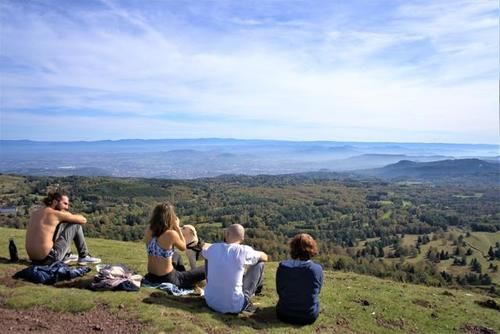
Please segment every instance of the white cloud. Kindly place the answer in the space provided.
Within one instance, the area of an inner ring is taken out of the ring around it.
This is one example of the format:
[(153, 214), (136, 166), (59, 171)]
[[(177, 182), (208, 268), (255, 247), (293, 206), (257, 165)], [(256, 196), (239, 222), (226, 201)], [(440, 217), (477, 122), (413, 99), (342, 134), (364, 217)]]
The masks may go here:
[[(237, 15), (223, 6), (211, 14), (216, 21), (204, 23), (167, 12), (165, 21), (155, 18), (156, 13), (121, 6), (106, 0), (102, 9), (75, 10), (69, 18), (54, 11), (20, 10), (15, 3), (3, 3), (6, 10), (2, 20), (0, 60), (2, 79), (0, 83), (2, 119), (8, 118), (11, 127), (20, 126), (20, 109), (43, 110), (68, 110), (65, 121), (75, 129), (72, 133), (100, 138), (127, 138), (130, 132), (121, 129), (135, 129), (137, 136), (160, 137), (209, 137), (226, 136), (237, 137), (307, 139), (356, 140), (447, 141), (498, 142), (498, 29), (492, 1), (439, 2), (406, 4), (387, 14), (391, 19), (384, 25), (370, 26), (351, 24), (348, 28), (320, 17), (290, 17), (285, 20), (272, 19), (273, 12), (254, 17)], [(114, 114), (123, 116), (117, 129), (107, 129), (107, 122), (117, 123)], [(246, 129), (244, 123), (260, 121), (258, 128)], [(36, 124), (33, 113), (22, 122)], [(163, 131), (164, 127), (175, 127), (178, 131)], [(85, 110), (89, 110), (93, 116), (84, 116)], [(332, 18), (340, 17), (343, 13), (334, 13)], [(194, 115), (205, 121), (196, 121)]]

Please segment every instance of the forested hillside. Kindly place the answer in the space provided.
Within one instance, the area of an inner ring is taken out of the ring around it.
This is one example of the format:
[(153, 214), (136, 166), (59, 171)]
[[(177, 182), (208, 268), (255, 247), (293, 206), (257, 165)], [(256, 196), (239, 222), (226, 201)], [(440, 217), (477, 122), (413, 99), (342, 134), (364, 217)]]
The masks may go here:
[(404, 160), (379, 168), (361, 171), (356, 172), (360, 174), (373, 176), (387, 180), (410, 180), (430, 182), (444, 184), (466, 184), (470, 185), (479, 184), (492, 184), (500, 185), (500, 164), (497, 159), (488, 161), (479, 159), (454, 159), (452, 160), (445, 160), (426, 162), (419, 162)]
[[(485, 287), (495, 293), (495, 283), (500, 281), (497, 270), (500, 253), (500, 212), (498, 208), (499, 188), (495, 185), (466, 186), (421, 184), (404, 182), (394, 183), (355, 180), (328, 173), (313, 173), (276, 176), (227, 176), (209, 179), (186, 180), (142, 179), (99, 177), (29, 177), (0, 175), (0, 201), (5, 213), (0, 216), (0, 225), (24, 229), (33, 205), (39, 205), (47, 191), (56, 187), (70, 194), (72, 212), (84, 212), (89, 221), (85, 229), (87, 236), (123, 240), (140, 240), (153, 208), (160, 201), (169, 200), (174, 204), (183, 224), (189, 223), (196, 226), (201, 236), (209, 241), (220, 240), (222, 227), (241, 222), (247, 229), (247, 243), (268, 252), (275, 261), (287, 257), (287, 239), (300, 231), (308, 232), (320, 241), (321, 251), (320, 260), (327, 267), (349, 270), (405, 281), (435, 285), (468, 285)], [(481, 246), (483, 250), (471, 247), (471, 240), (481, 232), (492, 235)]]

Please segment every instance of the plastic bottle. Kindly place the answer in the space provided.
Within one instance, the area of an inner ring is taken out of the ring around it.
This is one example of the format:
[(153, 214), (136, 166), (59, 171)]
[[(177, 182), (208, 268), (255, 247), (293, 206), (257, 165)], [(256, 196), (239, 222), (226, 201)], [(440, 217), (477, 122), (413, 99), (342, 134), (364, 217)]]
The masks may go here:
[(13, 238), (10, 238), (9, 241), (9, 247), (10, 261), (12, 262), (16, 262), (19, 260), (17, 248), (16, 246)]

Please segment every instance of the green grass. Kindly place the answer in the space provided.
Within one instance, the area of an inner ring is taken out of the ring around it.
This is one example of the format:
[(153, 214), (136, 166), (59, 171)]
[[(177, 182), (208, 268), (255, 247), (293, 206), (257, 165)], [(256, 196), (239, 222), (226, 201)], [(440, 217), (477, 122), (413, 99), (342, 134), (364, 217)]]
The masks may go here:
[(1, 175), (0, 180), (1, 178), (0, 187), (0, 203), (4, 202), (8, 202), (10, 200), (17, 198), (19, 192), (28, 192), (30, 188), (27, 183), (26, 178), (21, 176)]
[(411, 245), (415, 246), (418, 239), (418, 235), (414, 235), (406, 234), (405, 235), (401, 242), (401, 245), (406, 246), (411, 246)]
[(494, 247), (495, 243), (500, 241), (500, 232), (493, 233), (483, 232), (472, 232), (469, 237), (465, 238), (465, 241), (472, 246), (478, 249), (485, 255), (487, 255), (489, 247), (492, 246)]
[[(494, 273), (488, 272), (488, 267), (490, 262), (487, 260), (489, 247), (492, 246), (494, 247), (496, 242), (500, 242), (500, 232), (493, 233), (481, 232), (472, 232), (469, 237), (465, 238), (465, 242), (472, 248), (474, 253), (470, 258), (472, 259), (474, 256), (481, 264), (483, 273), (488, 273), (491, 277), (493, 282), (500, 284), (500, 270)], [(500, 267), (500, 260), (495, 260), (491, 261), (494, 265), (498, 265)]]
[(390, 211), (385, 212), (382, 218), (382, 219), (386, 219), (387, 220), (391, 218), (392, 214), (392, 210), (388, 210)]
[(412, 206), (412, 202), (411, 201), (403, 200), (402, 203), (403, 208), (407, 207), (411, 207)]
[[(466, 322), (488, 327), (500, 332), (500, 318), (497, 311), (480, 307), (475, 301), (486, 300), (486, 296), (463, 290), (451, 290), (399, 283), (358, 274), (329, 271), (325, 273), (325, 281), (321, 296), (321, 313), (317, 322), (311, 326), (298, 327), (279, 322), (276, 318), (274, 307), (277, 301), (274, 283), (277, 263), (270, 263), (266, 266), (264, 294), (255, 298), (255, 302), (259, 308), (256, 314), (235, 316), (217, 314), (208, 309), (201, 297), (178, 297), (168, 296), (163, 292), (144, 288), (135, 293), (119, 292), (93, 292), (83, 288), (89, 284), (95, 271), (76, 281), (60, 283), (56, 286), (44, 286), (10, 280), (12, 274), (25, 266), (21, 264), (11, 264), (5, 261), (8, 256), (8, 237), (15, 237), (21, 258), (25, 258), (24, 241), (24, 231), (0, 228), (0, 282), (0, 307), (25, 308), (40, 306), (59, 312), (79, 312), (91, 309), (97, 303), (107, 304), (114, 313), (124, 309), (128, 317), (138, 319), (147, 323), (149, 332), (206, 333), (224, 333), (229, 332), (250, 333), (254, 332), (275, 333), (398, 333), (416, 332), (421, 333), (455, 333)], [(143, 244), (99, 239), (88, 239), (88, 245), (93, 254), (102, 258), (104, 263), (125, 263), (144, 275), (146, 268), (146, 258)]]
[[(483, 232), (470, 232), (470, 237), (465, 238), (467, 245), (464, 249), (472, 248), (473, 254), (467, 257), (467, 264), (475, 257), (481, 264), (483, 273), (487, 273), (491, 278), (493, 283), (500, 285), (500, 271), (492, 272), (488, 270), (489, 262), (484, 258), (482, 254), (487, 255), (489, 247), (494, 246), (496, 242), (500, 241), (500, 232), (493, 233)], [(413, 258), (406, 258), (405, 261), (414, 264), (425, 259), (425, 257), (430, 247), (436, 248), (440, 251), (443, 250), (452, 255), (456, 247), (453, 242), (445, 239), (432, 240), (426, 244), (421, 246), (421, 253)], [(444, 270), (454, 275), (462, 275), (467, 274), (470, 270), (469, 266), (453, 266), (453, 258), (447, 259), (437, 264), (438, 270), (442, 271)], [(412, 235), (406, 234), (401, 243), (406, 246), (415, 245), (418, 235)], [(461, 234), (465, 235), (465, 232), (455, 229), (450, 233), (455, 233), (457, 236)], [(500, 261), (494, 260), (492, 263), (500, 266)], [(389, 251), (390, 247), (386, 247), (385, 251)], [(398, 258), (392, 261), (399, 261)]]

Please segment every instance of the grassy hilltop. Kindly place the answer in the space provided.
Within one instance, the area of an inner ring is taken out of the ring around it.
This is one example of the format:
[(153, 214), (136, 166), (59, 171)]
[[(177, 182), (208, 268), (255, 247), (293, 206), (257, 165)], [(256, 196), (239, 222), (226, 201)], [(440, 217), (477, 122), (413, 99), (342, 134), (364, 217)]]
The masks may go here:
[[(500, 332), (499, 311), (480, 306), (477, 302), (486, 301), (489, 297), (468, 291), (428, 287), (401, 283), (350, 273), (326, 271), (325, 282), (321, 295), (321, 313), (317, 322), (311, 326), (297, 327), (279, 322), (275, 317), (274, 306), (277, 300), (274, 281), (277, 263), (269, 263), (266, 268), (264, 293), (254, 299), (259, 309), (254, 315), (221, 315), (210, 311), (201, 297), (174, 297), (157, 290), (143, 288), (138, 292), (93, 292), (86, 289), (95, 274), (94, 270), (82, 278), (52, 286), (35, 285), (11, 279), (12, 274), (26, 265), (7, 263), (9, 237), (15, 237), (21, 259), (26, 259), (23, 230), (0, 228), (0, 309), (41, 309), (48, 313), (61, 311), (61, 318), (67, 314), (79, 314), (104, 309), (120, 318), (138, 320), (145, 325), (142, 330), (146, 332), (213, 333), (239, 332), (288, 333), (458, 333), (479, 333), (479, 325)], [(146, 269), (146, 258), (143, 244), (136, 242), (127, 242), (98, 239), (87, 239), (92, 253), (102, 258), (105, 264), (125, 263), (143, 275)], [(93, 330), (103, 330), (94, 325)], [(495, 298), (497, 305), (500, 300)]]

